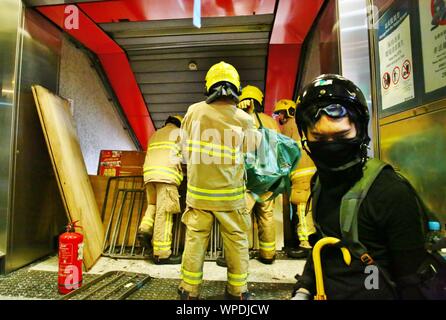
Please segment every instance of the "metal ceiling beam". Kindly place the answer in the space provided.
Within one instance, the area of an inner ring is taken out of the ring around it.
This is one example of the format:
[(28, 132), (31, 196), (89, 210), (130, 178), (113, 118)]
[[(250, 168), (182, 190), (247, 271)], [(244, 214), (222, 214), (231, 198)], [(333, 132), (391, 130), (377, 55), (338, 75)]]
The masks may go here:
[(183, 28), (151, 30), (147, 30), (141, 29), (125, 31), (115, 32), (111, 33), (112, 37), (116, 39), (127, 38), (150, 37), (161, 36), (194, 35), (217, 34), (240, 33), (271, 32), (271, 25), (253, 25), (251, 26), (223, 26), (204, 28), (201, 31), (194, 27), (187, 28)]
[(269, 34), (268, 32), (255, 32), (251, 33), (239, 33), (207, 34), (182, 35), (168, 36), (148, 36), (136, 38), (115, 38), (115, 41), (124, 48), (127, 46), (135, 45), (174, 44), (180, 44), (184, 43), (188, 44), (199, 43), (212, 43), (224, 41), (224, 43), (231, 43), (235, 44), (245, 40), (264, 40), (260, 43), (268, 42)]
[(145, 51), (138, 51), (128, 52), (131, 61), (142, 60), (154, 60), (177, 59), (185, 58), (184, 59), (216, 57), (227, 56), (235, 57), (266, 56), (267, 54), (267, 47), (263, 44), (255, 44), (253, 45), (241, 47), (237, 45), (213, 46), (215, 47), (208, 46), (200, 47), (198, 51), (197, 48), (190, 48), (186, 47), (166, 50), (162, 49), (152, 50), (148, 56)]
[(264, 25), (271, 28), (274, 17), (272, 14), (266, 14), (264, 15), (259, 15), (236, 17), (224, 17), (202, 18), (202, 25), (200, 29), (193, 27), (191, 19), (182, 19), (162, 20), (134, 22), (128, 22), (122, 21), (118, 23), (101, 23), (100, 26), (104, 31), (113, 33), (133, 31), (139, 30), (146, 31), (157, 32), (161, 30), (184, 29), (195, 28), (198, 33), (207, 28), (219, 27), (242, 26), (244, 27), (249, 26), (260, 26)]
[[(140, 45), (132, 46), (122, 46), (125, 51), (129, 54), (133, 51), (149, 50), (164, 49), (187, 48), (196, 47), (200, 47), (212, 45), (216, 46), (229, 45), (235, 43), (225, 40), (220, 41), (215, 41), (214, 43), (204, 42), (169, 44)], [(240, 40), (236, 43), (239, 45), (247, 45), (264, 44), (268, 44), (268, 39), (248, 39), (244, 40)]]

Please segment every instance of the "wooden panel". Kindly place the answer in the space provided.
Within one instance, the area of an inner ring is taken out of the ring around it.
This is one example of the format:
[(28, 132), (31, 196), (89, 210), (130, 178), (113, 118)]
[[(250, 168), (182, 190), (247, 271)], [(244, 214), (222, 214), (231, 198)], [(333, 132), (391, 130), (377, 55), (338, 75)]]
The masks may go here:
[(106, 194), (106, 190), (108, 181), (111, 177), (95, 175), (90, 175), (89, 177), (93, 190), (95, 197), (96, 202), (99, 210), (102, 210)]
[(72, 221), (79, 220), (79, 224), (83, 228), (77, 230), (84, 235), (84, 266), (88, 270), (93, 266), (102, 253), (102, 248), (104, 233), (99, 211), (83, 158), (76, 132), (68, 101), (54, 94), (41, 86), (33, 85), (32, 89), (42, 127), (63, 201), (68, 217)]

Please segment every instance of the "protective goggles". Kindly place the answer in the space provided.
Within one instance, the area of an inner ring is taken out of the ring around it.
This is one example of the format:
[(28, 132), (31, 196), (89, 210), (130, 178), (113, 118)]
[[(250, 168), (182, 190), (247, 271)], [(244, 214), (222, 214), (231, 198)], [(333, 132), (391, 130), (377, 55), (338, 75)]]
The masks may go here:
[(340, 118), (344, 117), (349, 114), (348, 113), (347, 108), (339, 104), (331, 104), (329, 105), (318, 109), (314, 117), (314, 119), (318, 119), (321, 117), (322, 113), (324, 113), (330, 117), (333, 118)]

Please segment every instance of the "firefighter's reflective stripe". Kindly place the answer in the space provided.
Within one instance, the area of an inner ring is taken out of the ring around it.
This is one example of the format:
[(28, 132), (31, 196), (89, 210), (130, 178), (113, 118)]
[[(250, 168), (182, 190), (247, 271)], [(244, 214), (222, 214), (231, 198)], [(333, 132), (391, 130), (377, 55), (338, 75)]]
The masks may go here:
[(142, 224), (149, 226), (147, 227), (152, 227), (154, 224), (154, 220), (149, 215), (145, 215), (142, 220), (141, 223)]
[(307, 167), (309, 168), (299, 169), (295, 170), (291, 172), (291, 177), (302, 177), (312, 175), (317, 171), (316, 167)]
[(247, 283), (248, 273), (240, 274), (235, 274), (228, 272), (227, 275), (228, 283), (233, 286), (243, 286), (247, 285)]
[(153, 150), (156, 149), (168, 149), (179, 152), (180, 151), (180, 147), (175, 143), (177, 142), (169, 141), (164, 141), (160, 142), (156, 142), (152, 143), (148, 146), (147, 151)]
[(188, 145), (193, 145), (193, 144), (202, 146), (209, 147), (213, 149), (219, 149), (223, 151), (226, 151), (232, 154), (235, 154), (240, 150), (236, 148), (231, 148), (227, 146), (223, 145), (215, 144), (198, 140), (187, 140)]
[(187, 188), (188, 194), (191, 198), (213, 201), (230, 201), (242, 199), (246, 196), (244, 194), (245, 192), (245, 188), (244, 186), (236, 188), (230, 189), (223, 189), (215, 190), (199, 188), (188, 184)]
[(154, 173), (167, 176), (167, 177), (174, 178), (179, 185), (183, 179), (183, 176), (177, 171), (176, 170), (169, 167), (161, 166), (145, 166), (144, 169), (144, 174), (146, 175), (152, 173)]
[(170, 236), (172, 228), (173, 220), (173, 218), (172, 214), (168, 213), (165, 214), (166, 218), (165, 221), (164, 238), (165, 242), (164, 243), (165, 245), (169, 245), (169, 249), (171, 245), (171, 240)]
[(171, 248), (172, 241), (171, 236), (171, 230), (173, 222), (173, 218), (172, 214), (168, 213), (165, 213), (165, 218), (163, 234), (163, 238), (161, 238), (165, 241), (153, 241), (153, 247), (154, 251), (169, 251)]
[(265, 242), (259, 241), (259, 247), (261, 250), (268, 251), (274, 251), (275, 249), (275, 242)]
[(181, 270), (181, 277), (183, 281), (191, 285), (198, 285), (202, 283), (203, 272), (192, 272), (188, 271), (183, 268)]
[(298, 237), (300, 241), (308, 241), (311, 234), (307, 222), (305, 215), (306, 208), (306, 204), (304, 203), (300, 203), (297, 207), (297, 211), (299, 219), (299, 221), (302, 226), (301, 228), (298, 228)]
[(225, 146), (197, 140), (187, 140), (187, 146), (185, 149), (193, 152), (204, 153), (211, 156), (220, 157), (225, 157), (233, 160), (237, 159), (238, 149), (236, 149)]
[(153, 241), (153, 246), (155, 251), (166, 251), (170, 250), (171, 246), (171, 241), (163, 242)]

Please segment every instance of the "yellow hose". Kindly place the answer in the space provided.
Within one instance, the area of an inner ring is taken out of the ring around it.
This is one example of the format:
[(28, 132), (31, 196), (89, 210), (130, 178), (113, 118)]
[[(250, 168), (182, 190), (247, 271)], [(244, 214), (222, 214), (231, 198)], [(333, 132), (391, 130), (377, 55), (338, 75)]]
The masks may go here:
[[(314, 265), (315, 274), (316, 282), (316, 289), (317, 293), (314, 300), (327, 300), (327, 297), (325, 293), (324, 285), (323, 280), (323, 276), (321, 262), (321, 251), (324, 246), (329, 245), (334, 245), (341, 241), (337, 238), (331, 237), (325, 237), (317, 242), (314, 247), (312, 253)], [(349, 251), (346, 247), (342, 247), (341, 250), (345, 264), (349, 266), (351, 262), (351, 256)]]

